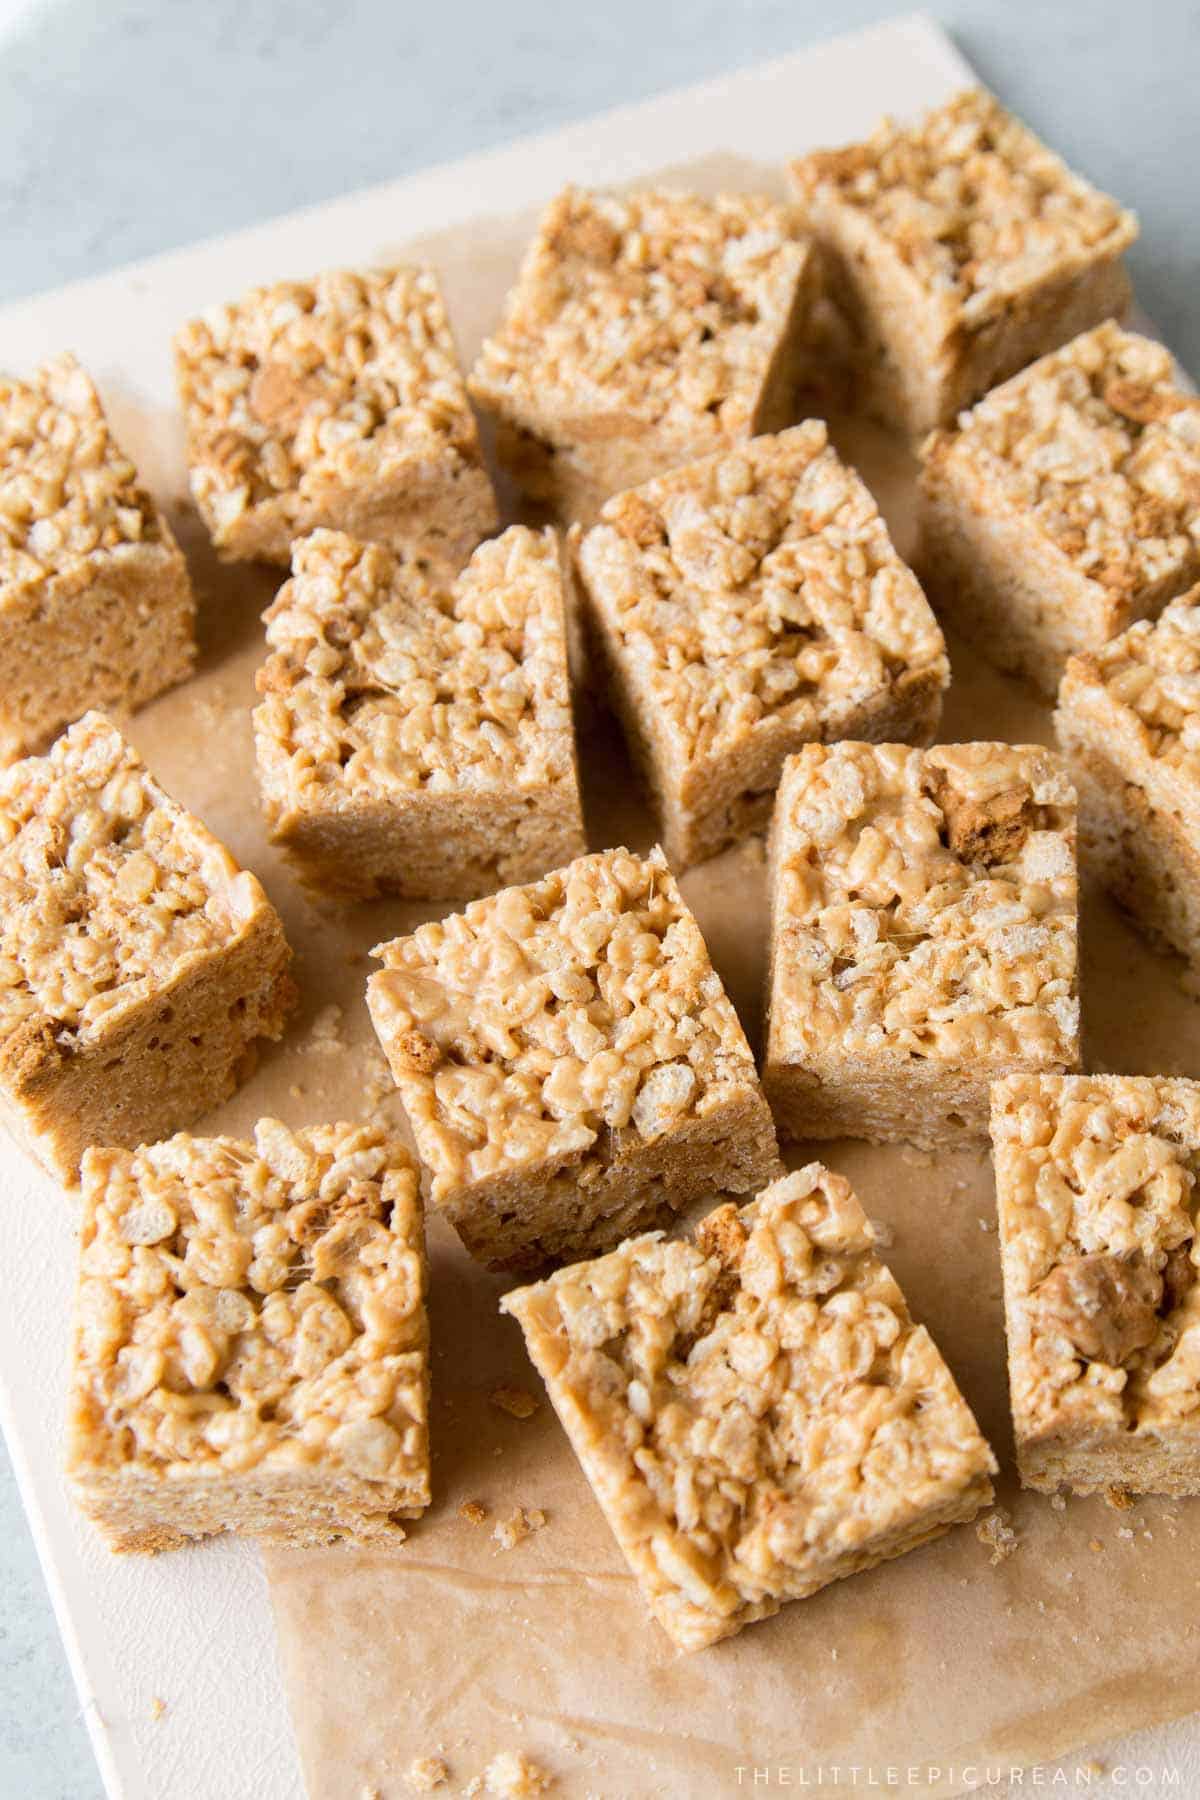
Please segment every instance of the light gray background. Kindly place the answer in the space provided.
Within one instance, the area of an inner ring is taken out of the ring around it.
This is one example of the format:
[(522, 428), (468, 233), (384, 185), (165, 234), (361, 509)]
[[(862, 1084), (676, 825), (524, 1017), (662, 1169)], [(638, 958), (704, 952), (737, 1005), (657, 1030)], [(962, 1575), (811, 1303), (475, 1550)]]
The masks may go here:
[[(601, 110), (768, 58), (904, 9), (859, 0), (606, 0), (596, 8), (571, 0), (323, 0), (305, 5), (277, 0), (0, 0), (0, 303)], [(1144, 236), (1132, 260), (1139, 298), (1193, 374), (1200, 375), (1200, 247), (1196, 171), (1200, 163), (1200, 3), (1196, 0), (965, 0), (931, 8), (987, 82), (1077, 166), (1140, 213)], [(0, 1800), (92, 1800), (102, 1792), (13, 1480), (0, 1451)]]

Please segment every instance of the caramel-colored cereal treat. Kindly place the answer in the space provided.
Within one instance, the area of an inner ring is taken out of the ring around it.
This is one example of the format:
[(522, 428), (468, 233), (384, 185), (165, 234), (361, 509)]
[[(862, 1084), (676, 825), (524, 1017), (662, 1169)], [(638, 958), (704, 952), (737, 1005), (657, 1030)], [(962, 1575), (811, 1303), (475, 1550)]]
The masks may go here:
[(49, 1171), (73, 1181), (84, 1149), (93, 1143), (135, 1147), (187, 1124), (231, 1094), (253, 1065), (256, 1039), (279, 1037), (294, 995), (281, 921), (256, 879), (191, 815), (169, 798), (110, 722), (93, 711), (58, 739), (47, 756), (22, 761), (0, 774), (0, 1115)]
[(872, 1231), (846, 1179), (815, 1163), (770, 1185), (746, 1207), (720, 1206), (686, 1240), (667, 1242), (654, 1233), (505, 1296), (591, 1486), (656, 1620), (684, 1651), (705, 1647), (841, 1578), (912, 1549), (976, 1514), (992, 1497), (993, 1456), (927, 1329), (914, 1323), (896, 1282), (874, 1253)]
[(911, 438), (952, 422), (958, 412), (1031, 361), (1129, 306), (1130, 286), (1121, 258), (1138, 234), (1134, 216), (1071, 172), (988, 93), (964, 91), (912, 127), (885, 120), (867, 141), (841, 149), (818, 151), (793, 163), (791, 173), (803, 220), (821, 245), (831, 295), (850, 326), (850, 355), (858, 405)]
[(606, 497), (638, 485), (668, 468), (790, 424), (803, 361), (806, 320), (818, 287), (815, 262), (808, 243), (797, 238), (788, 209), (746, 194), (708, 200), (684, 193), (640, 192), (618, 198), (568, 188), (546, 210), (495, 335), (485, 345), (468, 381), (473, 398), (496, 420), (498, 454), (526, 493), (550, 505), (561, 518), (591, 520)]
[(1200, 585), (1169, 604), (1156, 622), (1140, 621), (1094, 653), (1070, 659), (1060, 690), (1055, 725), (1079, 794), (1081, 838), (1086, 865), (1098, 872), (1119, 902), (1157, 943), (1183, 956), (1200, 975)]
[(507, 890), (375, 950), (385, 965), (368, 982), (368, 1006), (402, 1098), (434, 1204), (446, 1215), (473, 1256), (494, 1269), (528, 1270), (609, 1248), (633, 1231), (665, 1221), (702, 1194), (754, 1192), (779, 1169), (774, 1132), (743, 1030), (660, 851), (643, 858), (615, 850), (581, 858), (533, 885)]
[(936, 732), (949, 671), (942, 634), (916, 580), (897, 555), (870, 491), (829, 445), (825, 425), (813, 422), (687, 466), (608, 502), (593, 529), (573, 540), (577, 577), (610, 689), (656, 806), (662, 839), (674, 867), (684, 869), (767, 824), (784, 757), (807, 741), (846, 738), (930, 743)]
[(1197, 1278), (1196, 1173), (1200, 1165), (1200, 1085), (1181, 1078), (1025, 1075), (1006, 1078), (993, 1089), (992, 1131), (1008, 1343), (1010, 1389), (1019, 1469), (1023, 1485), (1052, 1492), (1064, 1486), (1081, 1494), (1106, 1489), (1200, 1495), (1200, 1283)]
[(333, 1123), (293, 1132), (269, 1118), (257, 1124), (253, 1143), (179, 1136), (132, 1151), (90, 1148), (83, 1162), (83, 1223), (68, 1441), (68, 1468), (81, 1504), (116, 1551), (155, 1552), (229, 1529), (303, 1547), (342, 1538), (385, 1545), (405, 1537), (398, 1519), (416, 1517), (429, 1504), (428, 1359), (422, 1210), (416, 1173), (405, 1150), (369, 1126)]
[(951, 432), (934, 434), (923, 448), (920, 574), (938, 612), (999, 668), (1022, 674), (1052, 699), (1070, 654), (1093, 651), (1139, 618), (1151, 616), (1200, 578), (1200, 402), (1179, 387), (1170, 355), (1160, 346), (1109, 323), (1073, 341), (990, 394)]
[(584, 851), (568, 677), (563, 573), (554, 534), (515, 527), (480, 547), (457, 578), (440, 579), (383, 547), (322, 530), (295, 545), (292, 576), (265, 616), (273, 653), (257, 678), (263, 700), (254, 715), (259, 780), (273, 840), (283, 845), (307, 884), (358, 899), (385, 891), (417, 898), (472, 898), (541, 874)]
[(940, 746), (925, 752), (900, 745), (808, 746), (785, 765), (768, 855), (772, 913), (765, 1088), (781, 1133), (796, 1140), (845, 1136), (949, 1148), (986, 1135), (990, 1081), (1015, 1070), (1069, 1070), (1079, 1065), (1075, 795), (1060, 760), (1041, 748), (988, 743)]
[(187, 567), (167, 520), (140, 484), (134, 466), (115, 443), (93, 383), (72, 357), (64, 355), (25, 381), (0, 378), (0, 763), (43, 749), (61, 729), (93, 706), (133, 710), (190, 675), (194, 658), (194, 602)]
[(193, 495), (220, 554), (230, 560), (255, 559), (287, 564), (293, 539), (319, 527), (337, 528), (456, 568), (497, 524), (496, 510), (437, 277), (428, 268), (394, 268), (362, 272), (339, 271), (253, 290), (237, 303), (215, 308), (182, 329), (175, 346)]

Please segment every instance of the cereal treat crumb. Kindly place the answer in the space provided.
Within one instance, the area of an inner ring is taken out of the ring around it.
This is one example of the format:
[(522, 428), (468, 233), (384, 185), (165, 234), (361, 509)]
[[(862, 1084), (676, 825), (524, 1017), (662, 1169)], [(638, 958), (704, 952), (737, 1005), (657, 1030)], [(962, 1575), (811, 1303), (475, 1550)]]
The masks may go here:
[(98, 713), (90, 713), (57, 741), (45, 757), (25, 760), (0, 774), (0, 1103), (6, 1123), (49, 1170), (70, 1182), (88, 1144), (135, 1145), (167, 1135), (226, 1099), (251, 1070), (256, 1039), (280, 1037), (294, 994), (282, 924), (259, 884), (197, 820), (168, 797), (113, 726)]
[(341, 1123), (292, 1132), (275, 1120), (262, 1120), (251, 1143), (181, 1136), (133, 1151), (90, 1149), (83, 1163), (83, 1221), (67, 1464), (82, 1505), (116, 1551), (160, 1551), (227, 1529), (295, 1545), (316, 1545), (340, 1538), (387, 1544), (405, 1536), (396, 1519), (416, 1517), (429, 1503), (428, 1364), (422, 1212), (415, 1169), (404, 1150), (374, 1129)]
[(1002, 380), (1078, 333), (1127, 310), (1131, 292), (1121, 256), (1138, 235), (1135, 217), (1073, 173), (990, 95), (975, 89), (961, 93), (911, 127), (885, 120), (867, 141), (841, 149), (814, 152), (791, 165), (802, 216), (821, 244), (832, 296), (848, 325), (858, 404), (912, 438), (945, 423)]
[(1070, 654), (1095, 651), (1135, 620), (1152, 615), (1200, 578), (1200, 401), (1181, 389), (1169, 354), (1159, 345), (1109, 323), (1077, 339), (988, 395), (953, 431), (934, 434), (923, 448), (920, 568), (936, 608), (998, 667), (1022, 674), (1053, 698)]
[(561, 518), (591, 519), (605, 499), (676, 465), (790, 423), (809, 310), (817, 288), (816, 264), (807, 243), (797, 238), (788, 209), (746, 194), (708, 200), (684, 193), (640, 192), (616, 198), (569, 188), (548, 207), (523, 264), (499, 330), (485, 345), (469, 379), (472, 396), (496, 420), (498, 453), (525, 491), (552, 506)]
[(272, 654), (257, 676), (262, 701), (254, 716), (259, 781), (273, 840), (283, 845), (309, 886), (348, 897), (367, 898), (386, 892), (427, 899), (471, 898), (540, 874), (582, 852), (584, 843), (568, 676), (563, 572), (554, 534), (515, 527), (479, 548), (458, 577), (442, 579), (378, 546), (338, 533), (318, 531), (295, 546), (292, 577), (265, 615)]
[(1020, 1539), (1007, 1512), (1002, 1508), (997, 1508), (976, 1524), (976, 1534), (979, 1540), (990, 1552), (989, 1560), (992, 1566), (998, 1566), (1012, 1556), (1019, 1547)]
[(433, 1203), (444, 1212), (473, 1256), (496, 1270), (528, 1270), (597, 1251), (705, 1196), (755, 1191), (779, 1169), (773, 1129), (743, 1030), (709, 959), (704, 940), (660, 852), (642, 858), (620, 849), (584, 857), (530, 886), (508, 890), (375, 950), (386, 966), (368, 982), (368, 1006), (406, 1109)]
[(535, 1800), (537, 1796), (549, 1790), (555, 1783), (555, 1778), (522, 1752), (509, 1750), (498, 1753), (484, 1770), (482, 1792), (503, 1800)]
[(913, 1142), (932, 1150), (987, 1136), (989, 1082), (1018, 1068), (1063, 1069), (1079, 1066), (1075, 796), (1058, 758), (1037, 747), (979, 743), (914, 750), (903, 745), (806, 746), (785, 768), (772, 834), (770, 988), (764, 1085), (781, 1132), (795, 1139), (848, 1136)]
[(194, 601), (187, 567), (166, 518), (138, 482), (136, 468), (115, 443), (94, 385), (73, 358), (66, 355), (42, 367), (28, 382), (0, 377), (0, 763), (43, 749), (61, 729), (91, 707), (135, 709), (190, 675), (194, 659)]
[(871, 494), (829, 444), (825, 425), (816, 421), (685, 467), (608, 502), (593, 529), (572, 538), (576, 571), (615, 702), (654, 799), (665, 848), (676, 869), (689, 866), (767, 824), (784, 757), (806, 742), (847, 737), (929, 743), (935, 734), (949, 671), (942, 634), (915, 578), (897, 555)]
[(1093, 653), (1070, 659), (1061, 687), (1055, 725), (1079, 794), (1081, 836), (1088, 865), (1099, 873), (1118, 901), (1156, 942), (1186, 958), (1193, 976), (1200, 975), (1200, 589), (1199, 585), (1169, 604), (1156, 622), (1140, 621)]
[(577, 1455), (655, 1617), (683, 1650), (703, 1648), (835, 1580), (924, 1543), (991, 1502), (994, 1460), (929, 1333), (912, 1321), (899, 1288), (873, 1251), (868, 1223), (846, 1180), (814, 1164), (769, 1186), (747, 1207), (721, 1206), (686, 1240), (669, 1242), (654, 1233), (504, 1297), (502, 1308), (515, 1316)]
[(541, 1403), (536, 1396), (524, 1389), (513, 1386), (501, 1386), (492, 1390), (489, 1396), (491, 1404), (517, 1420), (528, 1420), (538, 1411)]
[(468, 1500), (461, 1503), (458, 1509), (459, 1515), (464, 1521), (472, 1525), (483, 1524), (489, 1515), (488, 1509), (483, 1503), (477, 1500)]
[(458, 567), (498, 518), (437, 277), (429, 268), (393, 268), (362, 272), (338, 271), (258, 289), (187, 324), (176, 340), (177, 379), (184, 411), (192, 493), (220, 554), (229, 560), (256, 559), (287, 564), (293, 539), (322, 526), (385, 542), (397, 550)]
[(1200, 1493), (1196, 1422), (1200, 1405), (1200, 1284), (1197, 1280), (1196, 1172), (1200, 1165), (1200, 1084), (1177, 1078), (1023, 1075), (1009, 1077), (993, 1089), (992, 1126), (1008, 1341), (1010, 1387), (1019, 1469), (1024, 1485), (1052, 1492), (1061, 1486), (1082, 1494), (1119, 1489), (1183, 1495)]
[(450, 1769), (444, 1758), (434, 1755), (415, 1758), (406, 1771), (405, 1780), (410, 1790), (422, 1793), (431, 1792), (445, 1784), (449, 1777)]
[(502, 1550), (510, 1551), (532, 1534), (546, 1525), (548, 1515), (540, 1508), (528, 1509), (518, 1506), (495, 1524), (492, 1536)]
[(306, 1054), (329, 1055), (334, 1054), (342, 1048), (341, 1031), (344, 1011), (340, 1005), (330, 1004), (321, 1009), (313, 1020), (308, 1041), (304, 1047)]

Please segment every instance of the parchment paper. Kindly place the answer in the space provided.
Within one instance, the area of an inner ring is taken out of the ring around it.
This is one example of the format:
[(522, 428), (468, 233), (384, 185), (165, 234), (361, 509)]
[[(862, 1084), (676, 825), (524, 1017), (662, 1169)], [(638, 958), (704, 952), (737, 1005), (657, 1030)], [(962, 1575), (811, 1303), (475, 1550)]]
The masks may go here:
[[(841, 1142), (815, 1152), (852, 1179), (869, 1213), (895, 1234), (886, 1255), (918, 1316), (930, 1327), (1005, 1466), (999, 1494), (1017, 1534), (1016, 1552), (996, 1565), (970, 1525), (893, 1564), (837, 1585), (697, 1657), (680, 1657), (650, 1620), (548, 1405), (526, 1422), (497, 1411), (487, 1396), (501, 1382), (539, 1390), (514, 1324), (496, 1313), (503, 1283), (478, 1271), (439, 1220), (431, 1221), (435, 1505), (395, 1553), (272, 1553), (268, 1559), (286, 1683), (313, 1800), (401, 1796), (413, 1757), (443, 1754), (458, 1793), (500, 1749), (523, 1749), (556, 1777), (562, 1795), (714, 1797), (768, 1785), (885, 1783), (889, 1767), (933, 1794), (958, 1792), (989, 1767), (1018, 1765), (1199, 1707), (1200, 1505), (1145, 1500), (1128, 1512), (1074, 1499), (1063, 1509), (1017, 1491), (1012, 1475), (993, 1196), (987, 1157), (971, 1152), (939, 1157)], [(370, 946), (442, 910), (384, 903), (344, 910), (306, 900), (262, 833), (248, 717), (262, 644), (259, 616), (277, 583), (264, 571), (219, 569), (182, 497), (174, 512), (200, 588), (203, 655), (198, 679), (135, 718), (130, 733), (166, 785), (199, 813), (266, 882), (295, 947), (303, 1007), (293, 1030), (213, 1124), (241, 1131), (266, 1112), (299, 1124), (379, 1107), (396, 1120), (362, 1000)], [(1178, 967), (1148, 951), (1101, 896), (1087, 894), (1084, 936), (1085, 1031), (1091, 1068), (1200, 1074), (1200, 1008), (1180, 991)], [(761, 845), (754, 840), (683, 879), (719, 969), (753, 1039), (758, 1031), (765, 925)], [(531, 221), (514, 216), (395, 249), (428, 257), (442, 270), (463, 355), (472, 356), (508, 285)], [(953, 680), (942, 737), (1049, 741), (1047, 709), (952, 641)], [(648, 847), (653, 831), (615, 733), (602, 723), (581, 741), (590, 845)], [(902, 554), (911, 546), (911, 470), (905, 456), (863, 426), (845, 425), (837, 438), (881, 496)], [(123, 423), (144, 466), (177, 466), (176, 421), (147, 415), (131, 393)], [(778, 188), (777, 173), (720, 156), (663, 175), (699, 188)], [(547, 1525), (507, 1552), (491, 1538), (491, 1525), (518, 1505), (545, 1510)], [(482, 1526), (457, 1516), (469, 1498), (490, 1509)]]

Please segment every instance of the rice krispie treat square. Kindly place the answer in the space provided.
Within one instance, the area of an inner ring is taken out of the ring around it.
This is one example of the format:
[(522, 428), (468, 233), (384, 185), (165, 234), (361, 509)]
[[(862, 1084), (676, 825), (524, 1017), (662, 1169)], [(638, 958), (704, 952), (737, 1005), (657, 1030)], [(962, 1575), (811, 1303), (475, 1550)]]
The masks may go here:
[(406, 1151), (375, 1128), (342, 1123), (291, 1131), (269, 1118), (258, 1123), (252, 1143), (180, 1136), (133, 1151), (91, 1148), (83, 1162), (83, 1215), (68, 1437), (68, 1470), (80, 1503), (116, 1551), (157, 1552), (228, 1529), (302, 1547), (342, 1538), (385, 1545), (405, 1537), (398, 1519), (416, 1517), (430, 1502), (428, 1341), (423, 1223), (417, 1176)]
[(253, 1068), (256, 1039), (280, 1037), (294, 993), (282, 923), (259, 883), (194, 817), (168, 797), (111, 723), (93, 711), (58, 739), (46, 757), (26, 759), (0, 774), (0, 1116), (48, 1170), (71, 1182), (89, 1144), (136, 1146), (184, 1126), (230, 1095)]
[(870, 491), (829, 445), (825, 424), (815, 421), (690, 465), (609, 501), (593, 529), (572, 539), (577, 581), (613, 698), (657, 809), (662, 840), (674, 867), (684, 869), (767, 824), (784, 757), (807, 741), (843, 738), (930, 743), (936, 733), (949, 672), (943, 636), (915, 578), (897, 555)]
[(1060, 760), (1039, 747), (978, 743), (917, 749), (847, 743), (806, 747), (785, 765), (768, 852), (771, 910), (767, 1043), (763, 1082), (781, 1134), (797, 1140), (843, 1136), (951, 1148), (987, 1134), (989, 1083), (1012, 1070), (1070, 1070), (1080, 1064), (1075, 795)]
[(133, 710), (189, 676), (194, 662), (194, 601), (186, 564), (166, 518), (138, 482), (136, 468), (115, 443), (94, 385), (72, 356), (61, 356), (26, 381), (0, 378), (0, 763), (43, 749), (62, 728), (93, 706)]
[(430, 268), (398, 267), (361, 272), (337, 271), (257, 289), (188, 323), (175, 340), (177, 377), (185, 418), (192, 493), (218, 550), (225, 559), (288, 563), (293, 538), (326, 526), (457, 567), (499, 521), (437, 276)]
[(604, 500), (671, 467), (791, 423), (804, 358), (807, 317), (819, 289), (815, 260), (786, 207), (747, 194), (707, 199), (684, 193), (648, 191), (615, 197), (568, 188), (545, 211), (496, 334), (486, 342), (468, 380), (472, 396), (496, 421), (498, 455), (527, 494), (550, 505), (561, 519), (591, 520)]
[(1070, 658), (1060, 690), (1055, 726), (1079, 796), (1081, 841), (1086, 866), (1096, 871), (1119, 902), (1157, 943), (1182, 955), (1200, 975), (1200, 589), (1199, 585), (1168, 605), (1157, 621), (1141, 621), (1091, 654)]
[(992, 1131), (1008, 1343), (1010, 1389), (1019, 1470), (1023, 1485), (1052, 1492), (1063, 1485), (1081, 1494), (1109, 1488), (1180, 1495), (1200, 1493), (1200, 1294), (1195, 1177), (1200, 1165), (1200, 1084), (1167, 1077), (1024, 1075), (1001, 1080), (993, 1090)]
[(774, 1132), (744, 1033), (661, 851), (644, 858), (616, 849), (581, 858), (535, 884), (506, 891), (376, 949), (385, 966), (368, 982), (368, 1007), (403, 1101), (433, 1201), (478, 1260), (497, 1270), (527, 1270), (596, 1252), (712, 1193), (753, 1193), (779, 1169)]
[(847, 321), (858, 405), (911, 438), (952, 422), (958, 412), (1032, 360), (1129, 306), (1130, 286), (1121, 258), (1138, 234), (1135, 217), (1072, 172), (988, 93), (970, 89), (909, 126), (886, 119), (866, 142), (807, 155), (790, 165), (801, 217), (821, 246), (831, 295)]
[(254, 715), (259, 781), (273, 841), (282, 844), (305, 880), (318, 889), (364, 899), (385, 891), (417, 898), (472, 898), (546, 872), (585, 849), (569, 691), (563, 570), (554, 534), (516, 527), (479, 547), (458, 577), (441, 578), (377, 545), (366, 545), (344, 534), (319, 531), (295, 545), (292, 577), (265, 615), (272, 655), (257, 677), (263, 700)]
[(895, 1280), (875, 1255), (873, 1232), (846, 1179), (815, 1164), (771, 1184), (749, 1206), (719, 1206), (687, 1240), (668, 1242), (655, 1233), (505, 1296), (589, 1482), (655, 1618), (682, 1650), (701, 1649), (841, 1578), (922, 1545), (989, 1504), (995, 1460), (927, 1329), (914, 1323)]
[(937, 611), (999, 668), (1022, 674), (1053, 699), (1069, 654), (1093, 651), (1139, 618), (1152, 615), (1200, 578), (1200, 400), (1182, 390), (1167, 350), (1110, 322), (1077, 339), (992, 392), (950, 432), (933, 434), (922, 450), (919, 571)]

